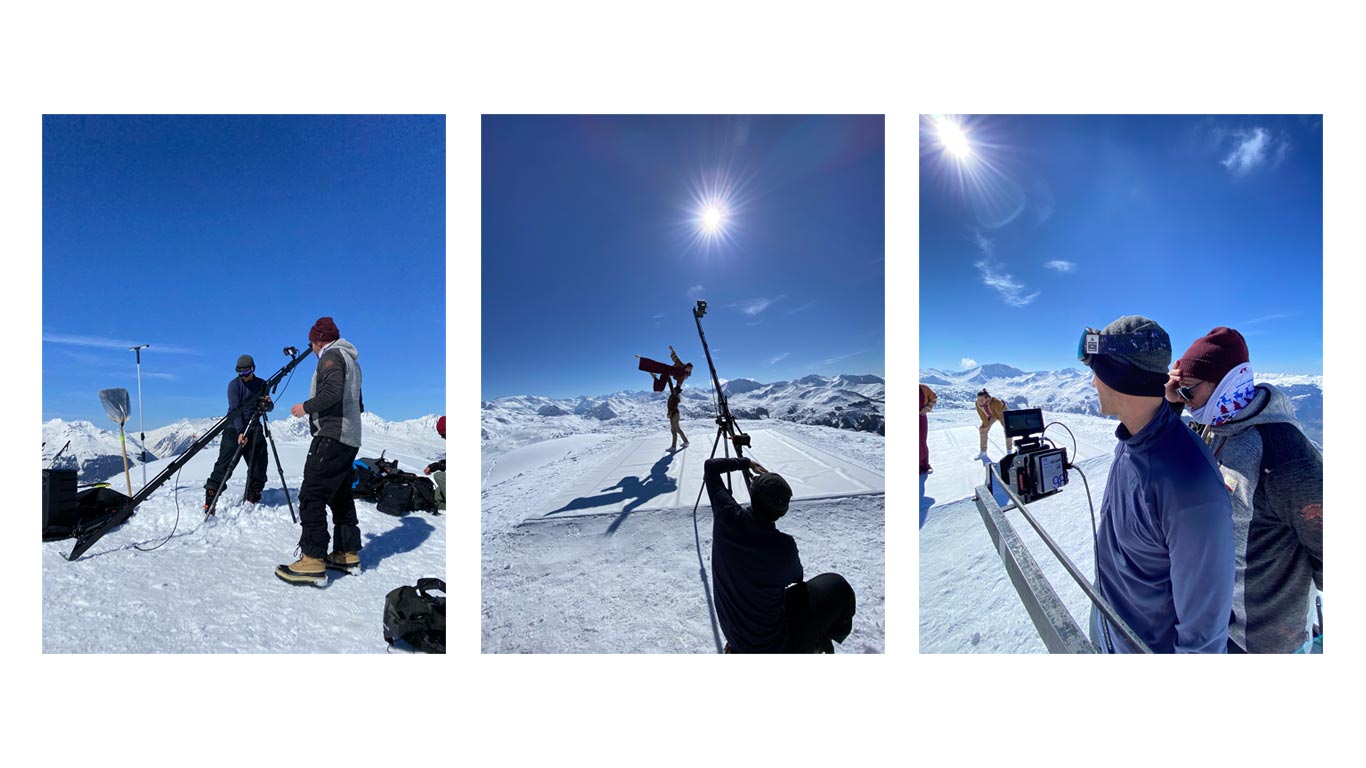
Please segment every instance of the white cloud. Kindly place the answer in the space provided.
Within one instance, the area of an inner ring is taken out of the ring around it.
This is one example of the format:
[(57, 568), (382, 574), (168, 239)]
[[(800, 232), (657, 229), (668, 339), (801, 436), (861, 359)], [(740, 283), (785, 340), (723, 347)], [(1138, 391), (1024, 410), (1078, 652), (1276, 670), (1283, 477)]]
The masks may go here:
[(705, 289), (702, 285), (698, 284), (690, 287), (687, 292), (688, 298), (692, 300), (698, 300)]
[(978, 367), (978, 362), (969, 357), (963, 357), (960, 362), (960, 370), (965, 371)]
[(1012, 275), (1003, 271), (1002, 266), (985, 259), (974, 264), (981, 274), (983, 284), (998, 291), (1006, 304), (1016, 307), (1026, 306), (1034, 301), (1040, 295), (1038, 291), (1025, 295), (1026, 286), (1016, 281)]
[(1070, 272), (1075, 269), (1075, 263), (1064, 260), (1053, 260), (1046, 263), (1046, 267), (1050, 268), (1063, 273)]
[(1257, 127), (1252, 129), (1236, 131), (1232, 134), (1238, 145), (1221, 161), (1225, 168), (1236, 175), (1246, 175), (1264, 162), (1271, 142), (1271, 136), (1265, 128)]
[(994, 254), (994, 246), (993, 242), (984, 236), (979, 229), (974, 232), (974, 243), (984, 255), (989, 257)]
[(665, 315), (664, 313), (658, 313), (654, 315), (653, 314), (653, 319), (662, 319), (666, 316)]
[(868, 350), (860, 350), (855, 352), (849, 353), (842, 355), (825, 359), (822, 363), (824, 365), (830, 365), (846, 359), (858, 356), (864, 354)]
[(733, 307), (738, 307), (743, 313), (752, 317), (760, 314), (774, 303), (784, 298), (783, 294), (771, 299), (761, 297), (737, 302), (731, 305)]
[(814, 305), (816, 302), (813, 300), (801, 306), (791, 310), (789, 310), (784, 314), (790, 315), (794, 315), (807, 309)]
[(791, 353), (785, 352), (771, 359), (768, 364), (771, 366), (787, 358)]
[[(138, 342), (100, 337), (63, 334), (44, 333), (41, 340), (46, 343), (113, 349), (121, 349), (127, 352), (131, 347), (138, 346)], [(198, 353), (192, 350), (174, 345), (158, 344), (153, 344), (142, 354), (147, 355), (154, 354), (153, 350), (160, 353), (193, 355)]]

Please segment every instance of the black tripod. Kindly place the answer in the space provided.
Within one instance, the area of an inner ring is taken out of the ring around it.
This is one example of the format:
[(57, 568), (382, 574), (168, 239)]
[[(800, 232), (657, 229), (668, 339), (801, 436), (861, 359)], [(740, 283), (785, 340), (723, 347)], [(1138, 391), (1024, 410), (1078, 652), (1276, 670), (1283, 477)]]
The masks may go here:
[(240, 442), (224, 475), (215, 489), (214, 497), (206, 510), (205, 518), (213, 516), (222, 491), (234, 472), (245, 448), (251, 441), (252, 431), (258, 427), (261, 429), (273, 455), (294, 524), (299, 522), (294, 510), (277, 449), (268, 425), (267, 412), (273, 407), (268, 397), (262, 394), (256, 402), (255, 409), (244, 433), (246, 440)]

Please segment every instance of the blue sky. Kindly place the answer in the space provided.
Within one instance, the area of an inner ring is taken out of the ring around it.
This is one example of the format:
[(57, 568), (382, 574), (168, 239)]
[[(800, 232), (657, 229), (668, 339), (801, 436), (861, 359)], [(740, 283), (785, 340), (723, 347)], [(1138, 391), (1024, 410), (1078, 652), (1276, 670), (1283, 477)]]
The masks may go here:
[(920, 367), (962, 371), (976, 363), (1006, 363), (1029, 371), (1080, 367), (1074, 353), (1084, 326), (1101, 327), (1123, 314), (1142, 314), (1156, 320), (1172, 337), (1174, 358), (1215, 326), (1231, 326), (1246, 336), (1254, 371), (1322, 374), (1322, 122), (1319, 116), (1164, 116), (950, 117), (965, 135), (969, 147), (966, 161), (949, 151), (935, 118), (922, 116), (920, 136)]
[[(552, 116), (486, 116), (483, 123), (482, 262), (483, 399), (522, 394), (567, 397), (649, 388), (649, 376), (636, 370), (635, 354), (667, 360), (669, 343), (705, 373), (706, 364), (691, 312), (697, 298), (710, 304), (703, 324), (720, 377), (777, 381), (811, 374), (884, 373), (884, 134), (882, 117)], [(702, 210), (713, 204), (724, 213), (715, 237), (703, 237)]]
[[(308, 330), (319, 316), (329, 315), (360, 352), (367, 409), (393, 421), (445, 410), (445, 122), (443, 116), (45, 116), (43, 123), (43, 418), (87, 419), (103, 427), (115, 426), (99, 406), (99, 389), (126, 387), (134, 401), (130, 429), (138, 425), (136, 368), (130, 345), (144, 343), (141, 386), (148, 430), (182, 418), (221, 415), (226, 409), (226, 390), (239, 354), (253, 354), (259, 376), (268, 376), (286, 363), (283, 346), (306, 346)], [(300, 364), (282, 404), (307, 399), (312, 360)]]

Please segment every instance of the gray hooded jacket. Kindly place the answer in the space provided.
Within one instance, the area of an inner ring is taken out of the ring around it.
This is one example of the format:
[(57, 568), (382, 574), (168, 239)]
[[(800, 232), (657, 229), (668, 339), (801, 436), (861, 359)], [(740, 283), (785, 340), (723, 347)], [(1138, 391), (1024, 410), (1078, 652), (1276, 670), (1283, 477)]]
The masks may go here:
[(1322, 454), (1301, 432), (1288, 396), (1269, 384), (1258, 384), (1251, 403), (1229, 423), (1203, 428), (1232, 499), (1236, 562), (1233, 610), (1229, 640), (1249, 653), (1290, 653), (1308, 643), (1307, 620), (1315, 587), (1322, 590)]
[(354, 346), (344, 339), (339, 339), (324, 350), (318, 361), (310, 388), (310, 399), (304, 402), (304, 409), (310, 416), (310, 427), (313, 435), (327, 437), (356, 448), (361, 447), (363, 400), (361, 390), (362, 374), (357, 360), (358, 353)]

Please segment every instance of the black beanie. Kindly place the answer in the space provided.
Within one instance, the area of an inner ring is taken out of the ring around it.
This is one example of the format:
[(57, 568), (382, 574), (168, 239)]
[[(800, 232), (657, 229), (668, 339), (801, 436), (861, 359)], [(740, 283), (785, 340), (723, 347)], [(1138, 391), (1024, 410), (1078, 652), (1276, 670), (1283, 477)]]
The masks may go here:
[(254, 368), (254, 359), (249, 355), (244, 354), (239, 357), (235, 367), (239, 369), (250, 368)]
[(771, 522), (780, 518), (787, 512), (792, 493), (790, 486), (782, 476), (773, 472), (766, 472), (753, 481), (750, 488), (751, 506), (756, 515), (762, 519)]
[(1110, 388), (1123, 394), (1142, 397), (1164, 397), (1168, 375), (1140, 369), (1106, 355), (1093, 355), (1090, 366), (1098, 378)]

